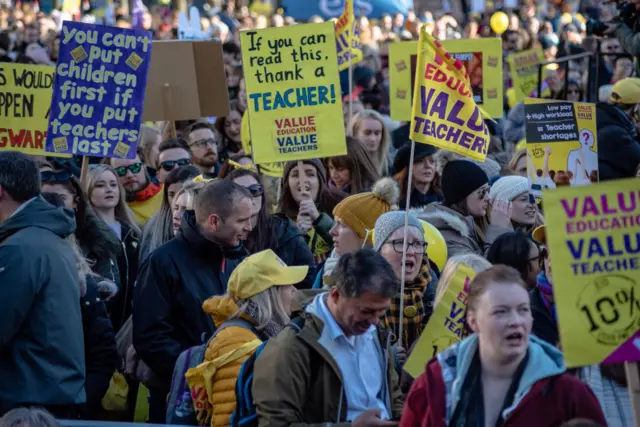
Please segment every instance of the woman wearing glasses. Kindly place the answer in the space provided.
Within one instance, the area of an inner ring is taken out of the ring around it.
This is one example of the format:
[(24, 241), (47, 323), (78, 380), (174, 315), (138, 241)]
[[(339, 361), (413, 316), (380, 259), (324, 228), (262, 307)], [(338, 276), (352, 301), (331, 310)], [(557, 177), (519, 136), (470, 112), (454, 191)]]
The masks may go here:
[[(427, 244), (424, 239), (424, 233), (421, 222), (412, 214), (408, 214), (407, 244), (406, 257), (404, 261), (404, 278), (405, 284), (404, 295), (398, 295), (393, 298), (384, 320), (391, 331), (397, 333), (401, 316), (400, 309), (400, 298), (404, 299), (403, 315), (404, 319), (403, 336), (398, 338), (398, 345), (405, 349), (409, 349), (418, 338), (432, 313), (437, 281), (436, 275), (430, 267), (429, 259), (426, 255)], [(378, 251), (392, 267), (398, 280), (402, 278), (405, 212), (399, 211), (393, 211), (381, 215), (375, 223), (374, 242), (374, 250)]]
[(252, 230), (244, 244), (250, 255), (271, 248), (288, 266), (309, 266), (309, 270), (304, 281), (296, 286), (301, 289), (312, 288), (315, 269), (313, 256), (298, 228), (294, 222), (281, 214), (271, 215), (267, 200), (264, 194), (264, 189), (256, 172), (249, 168), (236, 168), (228, 174), (226, 178), (248, 189), (252, 196)]
[(431, 203), (419, 217), (430, 223), (438, 229), (446, 240), (449, 256), (467, 253), (474, 253), (483, 256), (495, 239), (500, 235), (508, 231), (511, 218), (510, 207), (508, 203), (501, 202), (493, 204), (489, 218), (487, 214), (489, 207), (489, 187), (487, 174), (473, 162), (465, 160), (454, 160), (447, 163), (442, 173), (442, 191), (444, 198), (443, 203)]

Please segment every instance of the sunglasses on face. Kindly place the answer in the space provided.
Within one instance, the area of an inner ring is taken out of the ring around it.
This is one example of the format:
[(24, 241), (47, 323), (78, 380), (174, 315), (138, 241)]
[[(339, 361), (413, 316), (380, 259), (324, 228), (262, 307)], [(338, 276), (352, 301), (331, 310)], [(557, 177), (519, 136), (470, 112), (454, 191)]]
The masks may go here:
[(264, 189), (262, 185), (260, 184), (254, 184), (247, 187), (246, 187), (254, 198), (262, 196), (264, 193)]
[(119, 177), (123, 177), (127, 174), (127, 170), (132, 172), (132, 174), (136, 174), (140, 172), (142, 168), (143, 163), (135, 163), (128, 166), (124, 166), (116, 168), (115, 169), (115, 170)]
[(160, 162), (160, 167), (166, 171), (169, 172), (173, 170), (176, 166), (181, 167), (179, 166), (191, 165), (192, 163), (191, 159), (187, 158), (184, 159), (172, 160), (165, 161), (161, 163)]
[(54, 172), (52, 171), (42, 171), (41, 174), (41, 182), (57, 182), (62, 183), (70, 181), (72, 176), (71, 172), (65, 171)]

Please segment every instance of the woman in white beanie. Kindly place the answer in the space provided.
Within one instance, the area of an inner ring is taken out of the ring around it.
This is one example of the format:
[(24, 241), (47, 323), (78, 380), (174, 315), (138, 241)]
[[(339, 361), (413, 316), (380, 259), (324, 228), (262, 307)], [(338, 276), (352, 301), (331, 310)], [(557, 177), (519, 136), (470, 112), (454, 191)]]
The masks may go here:
[(489, 193), (490, 202), (494, 203), (498, 201), (506, 202), (511, 204), (511, 227), (515, 230), (520, 230), (525, 234), (530, 236), (534, 228), (544, 223), (542, 216), (538, 210), (534, 196), (529, 191), (529, 183), (527, 178), (516, 175), (502, 177), (495, 181), (491, 187)]

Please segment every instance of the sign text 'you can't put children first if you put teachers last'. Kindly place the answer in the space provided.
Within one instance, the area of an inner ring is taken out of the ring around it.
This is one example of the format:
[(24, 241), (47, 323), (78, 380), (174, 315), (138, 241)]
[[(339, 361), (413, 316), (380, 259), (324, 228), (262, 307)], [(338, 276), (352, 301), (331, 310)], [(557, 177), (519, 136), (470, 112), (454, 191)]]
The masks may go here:
[(62, 27), (59, 55), (56, 71), (46, 147), (47, 151), (105, 157), (131, 158), (135, 155), (140, 126), (151, 53), (152, 36), (150, 32), (65, 21)]
[(254, 160), (257, 164), (341, 155), (346, 154), (340, 86), (338, 72), (334, 26), (332, 22), (309, 24), (242, 32), (241, 37), (242, 54), (248, 100), (248, 108)]

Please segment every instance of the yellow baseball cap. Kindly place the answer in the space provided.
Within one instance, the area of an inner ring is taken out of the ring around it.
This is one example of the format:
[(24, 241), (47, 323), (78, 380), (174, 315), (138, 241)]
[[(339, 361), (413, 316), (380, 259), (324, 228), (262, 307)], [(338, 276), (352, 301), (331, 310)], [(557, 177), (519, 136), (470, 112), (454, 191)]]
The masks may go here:
[(609, 98), (611, 102), (619, 104), (636, 104), (640, 103), (640, 78), (626, 78), (617, 82), (613, 87)]
[(546, 246), (546, 226), (542, 225), (534, 229), (532, 236), (535, 241), (541, 244), (545, 244)]
[(228, 282), (227, 291), (231, 296), (240, 299), (247, 299), (260, 293), (274, 286), (284, 286), (297, 284), (304, 280), (308, 272), (309, 266), (298, 266), (288, 267), (272, 250), (268, 249), (252, 255), (243, 260), (232, 273)]

